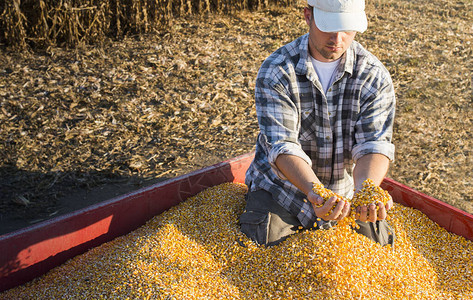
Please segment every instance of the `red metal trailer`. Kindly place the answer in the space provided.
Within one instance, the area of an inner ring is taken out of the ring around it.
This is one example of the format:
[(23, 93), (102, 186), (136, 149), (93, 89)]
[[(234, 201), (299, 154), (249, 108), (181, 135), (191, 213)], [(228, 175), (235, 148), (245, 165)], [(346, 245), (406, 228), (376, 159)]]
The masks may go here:
[[(85, 252), (89, 249), (128, 233), (141, 226), (154, 216), (209, 187), (226, 182), (244, 182), (245, 173), (255, 154), (249, 153), (197, 171), (132, 192), (69, 214), (52, 219), (21, 230), (0, 236), (0, 292), (32, 280), (69, 259)], [(454, 207), (414, 190), (391, 179), (385, 179), (381, 186), (392, 195), (395, 202), (418, 209), (447, 230), (473, 241), (473, 216)]]

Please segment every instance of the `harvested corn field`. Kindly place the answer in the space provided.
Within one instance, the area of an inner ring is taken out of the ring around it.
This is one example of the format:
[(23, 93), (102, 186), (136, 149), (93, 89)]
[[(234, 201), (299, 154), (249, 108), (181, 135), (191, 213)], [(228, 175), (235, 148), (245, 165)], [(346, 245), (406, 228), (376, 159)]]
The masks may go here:
[[(115, 196), (116, 191), (133, 189), (204, 167), (252, 150), (258, 130), (253, 99), (255, 77), (261, 61), (280, 46), (305, 33), (307, 29), (302, 17), (303, 0), (288, 8), (273, 6), (252, 12), (236, 11), (231, 15), (209, 14), (172, 19), (166, 28), (155, 33), (130, 35), (115, 41), (105, 39), (100, 46), (83, 46), (76, 49), (50, 47), (43, 51), (20, 53), (3, 49), (0, 58), (0, 231), (5, 232), (65, 213), (71, 209)], [(398, 101), (394, 140), (398, 153), (388, 176), (402, 183), (469, 212), (473, 212), (473, 118), (472, 79), (473, 61), (472, 2), (468, 0), (453, 1), (445, 0), (367, 0), (368, 31), (355, 38), (380, 58), (392, 74)]]
[(292, 236), (280, 244), (269, 248), (256, 246), (240, 232), (237, 219), (244, 209), (244, 195), (247, 189), (244, 184), (226, 183), (208, 189), (157, 216), (137, 230), (91, 250), (73, 259), (31, 282), (0, 294), (0, 299), (85, 299), (114, 299), (118, 298), (145, 299), (470, 299), (473, 295), (473, 242), (447, 232), (418, 211), (398, 204), (390, 211), (390, 222), (397, 236), (395, 247), (382, 247), (345, 226), (337, 226), (329, 230), (306, 230)]

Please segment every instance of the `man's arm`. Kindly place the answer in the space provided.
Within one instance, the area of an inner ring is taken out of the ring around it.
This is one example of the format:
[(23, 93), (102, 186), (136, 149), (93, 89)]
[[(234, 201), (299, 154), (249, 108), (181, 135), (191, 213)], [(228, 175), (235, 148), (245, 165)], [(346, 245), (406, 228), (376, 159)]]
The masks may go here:
[[(355, 165), (354, 172), (353, 172), (355, 188), (355, 193), (362, 189), (362, 184), (366, 179), (371, 178), (376, 185), (380, 185), (384, 178), (388, 170), (390, 161), (385, 155), (375, 153), (365, 155), (358, 159)], [(375, 205), (365, 206), (357, 208), (357, 213), (359, 213), (359, 219), (364, 222), (368, 221), (373, 222), (380, 220), (385, 219), (387, 215), (387, 211), (392, 207), (393, 203), (392, 199), (384, 206), (382, 203), (378, 204), (379, 209), (377, 213)]]
[(366, 179), (371, 178), (376, 185), (380, 185), (384, 178), (388, 170), (389, 166), (389, 160), (386, 156), (381, 154), (374, 153), (362, 156), (356, 163), (353, 174), (354, 177), (355, 191), (362, 190), (362, 184)]
[(339, 220), (347, 216), (350, 211), (350, 207), (349, 203), (342, 201), (339, 202), (328, 216), (326, 215), (332, 208), (336, 202), (335, 196), (330, 199), (320, 208), (319, 205), (323, 204), (323, 199), (312, 191), (313, 183), (321, 183), (310, 166), (300, 157), (293, 155), (280, 154), (276, 159), (275, 163), (277, 167), (284, 175), (287, 179), (304, 193), (307, 195), (307, 199), (312, 203), (316, 216), (325, 220)]

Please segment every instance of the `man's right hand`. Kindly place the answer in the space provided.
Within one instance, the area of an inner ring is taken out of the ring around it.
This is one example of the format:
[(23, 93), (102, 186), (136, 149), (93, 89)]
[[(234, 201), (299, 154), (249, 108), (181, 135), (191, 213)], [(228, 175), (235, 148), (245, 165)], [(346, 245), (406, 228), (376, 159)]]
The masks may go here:
[(326, 221), (331, 220), (335, 220), (339, 221), (345, 217), (350, 213), (350, 203), (341, 199), (337, 204), (337, 199), (335, 196), (331, 198), (324, 203), (324, 199), (319, 195), (310, 190), (307, 196), (308, 200), (312, 203), (314, 211), (317, 217), (322, 219)]

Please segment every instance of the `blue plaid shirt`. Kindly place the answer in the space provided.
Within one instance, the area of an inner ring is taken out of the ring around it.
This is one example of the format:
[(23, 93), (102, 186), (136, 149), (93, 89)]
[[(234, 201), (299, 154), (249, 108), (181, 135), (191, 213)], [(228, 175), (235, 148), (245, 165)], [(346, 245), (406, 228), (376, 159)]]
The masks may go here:
[(355, 161), (364, 155), (372, 153), (380, 153), (394, 161), (394, 146), (391, 141), (395, 111), (395, 96), (391, 78), (387, 70), (377, 58), (354, 41), (342, 57), (332, 85), (325, 95), (311, 61), (308, 50), (308, 33), (274, 52), (263, 62), (256, 80), (255, 100), (260, 132), (257, 139), (255, 157), (246, 174), (246, 183), (252, 191), (262, 189), (270, 192), (277, 201), (292, 214), (298, 218), (304, 227), (312, 227), (317, 218), (310, 203), (303, 200), (307, 197), (285, 178), (275, 165), (276, 158), (281, 154), (291, 154), (302, 158), (310, 165), (321, 182), (328, 188), (341, 195), (351, 197), (353, 193), (353, 169)]

